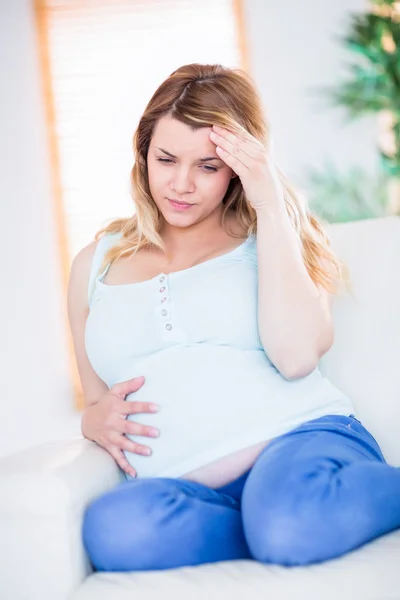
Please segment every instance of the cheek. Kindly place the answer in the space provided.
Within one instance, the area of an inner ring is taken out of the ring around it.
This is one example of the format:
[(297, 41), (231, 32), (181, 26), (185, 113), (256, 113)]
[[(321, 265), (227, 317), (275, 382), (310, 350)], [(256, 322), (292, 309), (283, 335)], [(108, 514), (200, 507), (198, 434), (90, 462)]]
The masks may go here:
[(157, 164), (153, 166), (149, 166), (148, 169), (148, 178), (150, 187), (156, 189), (162, 185), (163, 183), (167, 178), (167, 176), (164, 170), (157, 168)]
[(215, 197), (223, 197), (226, 191), (231, 180), (230, 174), (225, 172), (219, 172), (209, 177), (211, 181), (207, 182), (208, 186), (208, 191)]
[(169, 181), (168, 174), (166, 174), (167, 169), (162, 170), (156, 168), (149, 168), (148, 173), (149, 189), (155, 203), (159, 206), (160, 199), (164, 198), (164, 197), (169, 186)]

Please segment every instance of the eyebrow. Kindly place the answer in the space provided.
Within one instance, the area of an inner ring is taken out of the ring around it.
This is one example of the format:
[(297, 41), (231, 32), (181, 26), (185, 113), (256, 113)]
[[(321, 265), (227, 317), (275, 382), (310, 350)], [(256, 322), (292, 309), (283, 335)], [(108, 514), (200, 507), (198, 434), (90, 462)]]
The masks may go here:
[[(200, 162), (219, 161), (223, 162), (221, 158), (211, 156), (209, 157), (207, 157), (199, 159)], [(176, 159), (177, 157), (171, 153), (162, 148), (158, 147), (155, 147), (160, 150), (164, 153), (172, 158)]]

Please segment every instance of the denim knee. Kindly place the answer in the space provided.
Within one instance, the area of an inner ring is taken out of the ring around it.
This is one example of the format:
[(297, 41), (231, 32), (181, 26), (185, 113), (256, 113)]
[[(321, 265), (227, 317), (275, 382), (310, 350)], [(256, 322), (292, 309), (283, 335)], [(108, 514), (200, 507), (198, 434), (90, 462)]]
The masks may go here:
[(246, 540), (253, 558), (261, 562), (291, 566), (309, 564), (323, 560), (324, 550), (321, 546), (325, 543), (320, 535), (311, 533), (303, 519), (277, 508), (258, 520), (257, 527), (249, 529), (244, 519), (244, 529)]
[(342, 522), (333, 515), (325, 511), (324, 494), (329, 495), (329, 488), (324, 485), (318, 489), (312, 489), (298, 481), (293, 492), (287, 487), (277, 488), (272, 486), (268, 487), (269, 482), (265, 480), (265, 485), (260, 489), (248, 487), (244, 492), (242, 498), (242, 518), (245, 537), (253, 558), (261, 562), (291, 566), (315, 563), (337, 556), (345, 549), (347, 531), (343, 531)]
[(164, 486), (162, 480), (152, 479), (142, 479), (123, 483), (112, 490), (95, 499), (86, 509), (83, 520), (82, 533), (84, 546), (95, 569), (101, 571), (112, 571), (139, 570), (152, 568), (159, 530), (157, 522), (162, 514), (163, 505), (171, 500), (171, 494)]

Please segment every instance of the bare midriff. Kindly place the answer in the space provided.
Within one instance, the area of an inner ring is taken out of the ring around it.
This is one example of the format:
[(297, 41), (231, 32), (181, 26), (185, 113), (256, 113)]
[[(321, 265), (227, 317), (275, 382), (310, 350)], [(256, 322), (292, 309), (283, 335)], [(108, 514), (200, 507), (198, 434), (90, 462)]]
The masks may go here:
[(179, 478), (198, 482), (213, 488), (221, 487), (235, 480), (252, 467), (261, 452), (269, 442), (268, 440), (252, 446), (244, 448), (183, 475)]

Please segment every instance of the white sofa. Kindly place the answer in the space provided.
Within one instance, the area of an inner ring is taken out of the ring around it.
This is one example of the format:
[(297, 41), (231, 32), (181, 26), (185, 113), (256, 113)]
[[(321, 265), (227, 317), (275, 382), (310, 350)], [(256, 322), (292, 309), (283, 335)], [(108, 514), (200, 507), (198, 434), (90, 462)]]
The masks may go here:
[[(251, 560), (229, 561), (163, 571), (143, 572), (93, 572), (82, 545), (81, 527), (84, 508), (94, 498), (125, 478), (110, 455), (95, 443), (82, 438), (41, 445), (0, 459), (0, 598), (7, 600), (155, 600), (160, 598), (221, 599), (236, 600), (248, 597), (254, 600), (306, 599), (311, 600), (400, 600), (400, 530), (388, 534), (340, 558), (316, 565), (292, 568), (262, 564)], [(350, 267), (355, 297), (348, 296), (336, 300), (334, 311), (336, 334), (334, 345), (320, 362), (321, 372), (353, 398), (358, 417), (377, 439), (389, 463), (400, 466), (400, 216), (329, 225), (329, 234), (334, 248)]]

